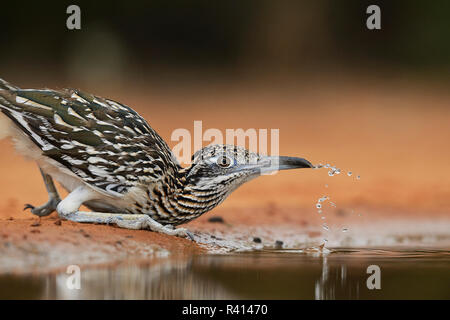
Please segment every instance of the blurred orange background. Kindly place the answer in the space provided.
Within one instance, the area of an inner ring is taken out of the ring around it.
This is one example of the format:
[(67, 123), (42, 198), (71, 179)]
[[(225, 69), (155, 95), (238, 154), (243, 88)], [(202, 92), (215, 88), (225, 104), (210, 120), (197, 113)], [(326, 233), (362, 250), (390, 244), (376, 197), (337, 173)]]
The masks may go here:
[[(23, 88), (57, 88), (72, 87), (122, 102), (137, 110), (172, 148), (177, 142), (170, 141), (171, 132), (179, 127), (193, 130), (193, 120), (203, 120), (203, 129), (218, 128), (224, 133), (227, 128), (280, 129), (280, 155), (302, 156), (314, 163), (333, 164), (346, 172), (330, 178), (326, 169), (290, 171), (260, 178), (241, 187), (214, 212), (219, 213), (237, 208), (293, 208), (296, 216), (300, 210), (314, 212), (317, 199), (327, 193), (338, 206), (338, 210), (370, 210), (379, 215), (448, 216), (450, 209), (450, 152), (448, 146), (450, 140), (449, 41), (450, 25), (444, 9), (449, 7), (448, 2), (438, 2), (425, 6), (419, 1), (393, 1), (382, 5), (382, 30), (368, 31), (365, 25), (367, 2), (349, 1), (342, 5), (329, 1), (280, 2), (265, 1), (214, 5), (203, 1), (194, 1), (189, 5), (176, 1), (165, 4), (161, 1), (132, 1), (126, 5), (81, 2), (82, 30), (69, 32), (65, 27), (65, 4), (29, 4), (30, 9), (2, 19), (0, 31), (3, 41), (0, 57), (0, 77)], [(14, 153), (10, 140), (2, 140), (0, 164), (0, 216), (30, 217), (22, 211), (23, 203), (42, 204), (47, 197), (37, 166)], [(17, 5), (9, 3), (11, 11)]]

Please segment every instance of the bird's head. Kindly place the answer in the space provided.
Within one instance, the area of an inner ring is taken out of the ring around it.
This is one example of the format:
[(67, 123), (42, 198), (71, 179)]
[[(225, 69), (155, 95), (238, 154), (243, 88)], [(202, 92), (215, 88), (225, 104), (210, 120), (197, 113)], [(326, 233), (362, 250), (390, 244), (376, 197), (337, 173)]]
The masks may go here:
[(212, 193), (220, 195), (224, 198), (242, 184), (263, 174), (281, 170), (301, 168), (312, 168), (313, 166), (310, 162), (302, 158), (279, 156), (271, 156), (261, 155), (249, 151), (244, 148), (231, 145), (212, 145), (204, 148), (198, 151), (193, 155), (191, 167), (186, 170), (186, 188), (206, 194)]

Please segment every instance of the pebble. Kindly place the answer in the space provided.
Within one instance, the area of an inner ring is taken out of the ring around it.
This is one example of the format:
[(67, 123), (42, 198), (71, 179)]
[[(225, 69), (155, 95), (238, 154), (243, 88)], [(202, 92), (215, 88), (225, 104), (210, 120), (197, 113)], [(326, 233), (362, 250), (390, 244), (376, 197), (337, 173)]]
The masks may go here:
[(282, 249), (283, 243), (283, 241), (277, 240), (275, 242), (275, 248), (278, 249)]
[(257, 237), (254, 237), (253, 240), (253, 242), (257, 243), (261, 243), (262, 242), (261, 238)]
[(212, 216), (214, 217), (210, 217), (208, 220), (208, 222), (213, 223), (223, 223), (225, 222), (223, 218), (219, 216)]
[(41, 221), (36, 221), (30, 225), (33, 227), (37, 227), (41, 225), (40, 222)]

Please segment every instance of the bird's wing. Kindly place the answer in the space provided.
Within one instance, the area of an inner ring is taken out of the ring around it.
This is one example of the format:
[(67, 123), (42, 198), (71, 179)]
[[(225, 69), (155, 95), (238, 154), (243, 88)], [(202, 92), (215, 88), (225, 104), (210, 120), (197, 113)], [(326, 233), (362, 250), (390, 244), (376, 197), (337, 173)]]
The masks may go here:
[(22, 90), (1, 81), (0, 86), (0, 109), (41, 149), (44, 155), (56, 161), (68, 169), (85, 182), (98, 190), (111, 196), (119, 197), (127, 193), (128, 189), (139, 184), (149, 184), (174, 174), (170, 171), (179, 168), (178, 163), (164, 140), (149, 126), (145, 120), (129, 107), (114, 101), (83, 93), (76, 90), (55, 91), (51, 90)]

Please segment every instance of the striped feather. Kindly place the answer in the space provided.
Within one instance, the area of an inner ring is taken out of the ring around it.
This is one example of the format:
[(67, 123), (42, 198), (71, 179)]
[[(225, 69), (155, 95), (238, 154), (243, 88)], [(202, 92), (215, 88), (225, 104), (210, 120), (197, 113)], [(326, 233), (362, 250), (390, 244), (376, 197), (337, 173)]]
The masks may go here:
[(106, 194), (119, 197), (126, 193), (130, 188), (140, 184), (152, 184), (169, 174), (175, 177), (179, 167), (178, 163), (165, 142), (134, 110), (115, 101), (98, 97), (75, 90), (56, 91), (52, 90), (25, 90), (14, 87), (1, 79), (0, 87), (0, 109), (8, 117), (41, 149), (44, 155), (56, 161), (73, 172), (85, 182)]

